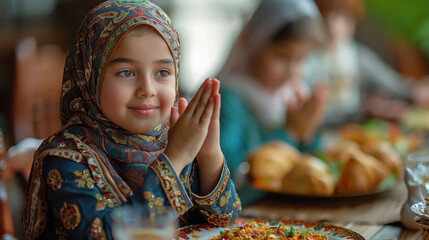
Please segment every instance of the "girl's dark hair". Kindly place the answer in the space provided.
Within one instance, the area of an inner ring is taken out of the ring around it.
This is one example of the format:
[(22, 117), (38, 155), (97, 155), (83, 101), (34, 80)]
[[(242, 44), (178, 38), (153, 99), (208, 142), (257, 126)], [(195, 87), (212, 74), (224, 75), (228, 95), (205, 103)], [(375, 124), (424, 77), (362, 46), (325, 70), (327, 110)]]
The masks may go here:
[(322, 45), (325, 40), (325, 35), (321, 21), (321, 20), (313, 18), (307, 17), (303, 17), (284, 26), (273, 35), (272, 42), (287, 40), (309, 41), (313, 41), (317, 45)]

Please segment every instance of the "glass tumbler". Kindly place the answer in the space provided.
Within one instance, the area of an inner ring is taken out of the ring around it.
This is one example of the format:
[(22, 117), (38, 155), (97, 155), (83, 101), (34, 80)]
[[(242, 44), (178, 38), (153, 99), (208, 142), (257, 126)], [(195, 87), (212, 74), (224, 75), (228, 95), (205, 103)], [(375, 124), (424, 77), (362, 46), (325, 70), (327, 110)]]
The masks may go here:
[(148, 206), (130, 205), (116, 207), (112, 212), (111, 215), (113, 223), (112, 231), (115, 238), (119, 240), (169, 240), (173, 238), (177, 230), (178, 224), (178, 217), (173, 209), (164, 207), (160, 208), (149, 208)]
[(408, 193), (408, 197), (401, 210), (401, 220), (404, 226), (414, 229), (419, 229), (420, 227), (416, 224), (414, 220), (415, 214), (411, 211), (410, 207), (414, 204), (420, 202), (429, 197), (429, 150), (428, 149), (417, 152), (410, 153), (405, 160), (405, 182), (407, 189)]

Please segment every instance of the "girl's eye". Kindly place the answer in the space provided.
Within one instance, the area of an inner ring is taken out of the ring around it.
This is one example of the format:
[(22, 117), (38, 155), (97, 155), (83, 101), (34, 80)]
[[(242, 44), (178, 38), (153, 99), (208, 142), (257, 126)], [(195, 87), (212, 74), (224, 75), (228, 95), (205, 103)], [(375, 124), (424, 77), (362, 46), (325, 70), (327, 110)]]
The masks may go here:
[(125, 70), (120, 72), (119, 71), (118, 76), (122, 77), (127, 78), (134, 76), (134, 73), (130, 70)]
[(171, 73), (167, 70), (161, 70), (157, 72), (156, 75), (161, 77), (164, 78), (168, 77), (170, 74)]

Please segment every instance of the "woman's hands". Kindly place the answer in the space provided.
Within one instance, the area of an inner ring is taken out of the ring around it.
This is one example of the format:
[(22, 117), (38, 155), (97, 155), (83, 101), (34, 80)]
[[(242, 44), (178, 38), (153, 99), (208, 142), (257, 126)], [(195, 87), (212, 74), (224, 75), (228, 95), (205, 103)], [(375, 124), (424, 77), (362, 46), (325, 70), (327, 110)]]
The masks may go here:
[[(208, 78), (201, 86), (193, 98), (188, 104), (184, 98), (180, 98), (178, 104), (178, 108), (172, 108), (170, 119), (171, 128), (169, 134), (168, 146), (164, 152), (172, 163), (177, 173), (180, 173), (184, 167), (190, 163), (196, 156), (199, 164), (200, 170), (205, 179), (214, 179), (216, 183), (223, 163), (223, 155), (220, 148), (219, 137), (219, 121), (220, 109), (219, 80)], [(209, 181), (203, 180), (211, 185)], [(202, 190), (206, 188), (202, 186)]]
[(314, 134), (317, 130), (323, 120), (325, 112), (327, 101), (327, 88), (323, 85), (319, 85), (314, 89), (312, 96), (299, 107), (293, 107), (289, 106), (287, 114), (286, 127), (298, 140), (302, 141), (306, 141), (313, 137)]

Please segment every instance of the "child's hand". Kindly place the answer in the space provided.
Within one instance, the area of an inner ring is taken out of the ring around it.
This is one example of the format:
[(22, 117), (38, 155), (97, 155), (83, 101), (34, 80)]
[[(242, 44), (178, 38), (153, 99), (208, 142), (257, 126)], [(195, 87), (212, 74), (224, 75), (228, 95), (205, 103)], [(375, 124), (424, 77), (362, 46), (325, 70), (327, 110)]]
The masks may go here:
[(304, 103), (301, 107), (297, 108), (288, 108), (286, 124), (287, 129), (292, 132), (293, 135), (301, 141), (305, 141), (311, 139), (317, 130), (321, 123), (323, 119), (325, 111), (327, 98), (327, 88), (323, 85), (318, 85), (315, 89), (312, 95), (309, 100)]
[(164, 152), (172, 163), (177, 173), (180, 173), (184, 167), (192, 161), (200, 150), (206, 137), (213, 113), (214, 105), (214, 100), (212, 96), (213, 81), (207, 78), (188, 105), (185, 99), (179, 99), (179, 109), (173, 108), (171, 114), (170, 121), (172, 124), (169, 134), (169, 138), (167, 147)]
[(220, 121), (219, 123), (221, 101), (219, 92), (220, 82), (216, 79), (212, 79), (213, 86), (212, 91), (212, 97), (214, 101), (214, 106), (212, 115), (208, 130), (208, 133), (200, 150), (197, 155), (197, 159), (200, 172), (200, 190), (202, 195), (209, 194), (216, 186), (219, 180), (222, 170), (224, 160), (223, 154), (221, 150), (220, 143)]
[(198, 161), (215, 156), (222, 155), (220, 144), (220, 125), (219, 121), (220, 113), (220, 96), (219, 92), (220, 82), (216, 79), (212, 79), (212, 97), (214, 101), (214, 106), (212, 115), (208, 130), (208, 134), (197, 156)]
[(292, 96), (288, 98), (286, 104), (293, 109), (301, 107), (305, 102), (309, 100), (310, 96), (310, 90), (308, 86), (301, 81), (299, 80), (293, 79), (286, 83), (287, 88), (288, 87), (292, 94)]

